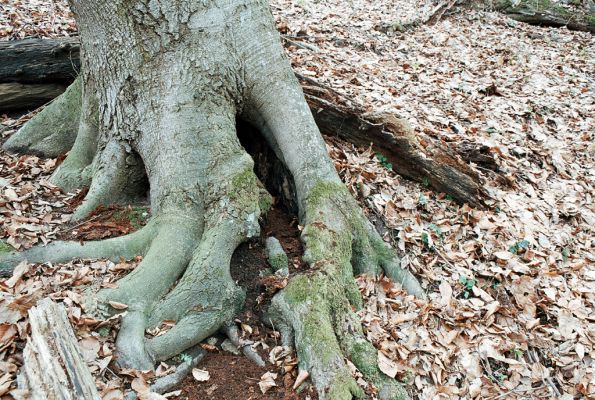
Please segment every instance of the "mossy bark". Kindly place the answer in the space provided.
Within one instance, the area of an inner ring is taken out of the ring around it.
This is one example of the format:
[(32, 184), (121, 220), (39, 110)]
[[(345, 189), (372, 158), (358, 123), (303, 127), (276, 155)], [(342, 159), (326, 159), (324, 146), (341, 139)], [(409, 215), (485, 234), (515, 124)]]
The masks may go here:
[[(399, 259), (378, 235), (341, 182), (283, 50), (266, 0), (178, 0), (170, 2), (107, 0), (92, 2), (71, 0), (80, 31), (83, 59), (81, 80), (83, 103), (76, 142), (54, 179), (69, 188), (90, 180), (90, 189), (75, 217), (82, 218), (98, 205), (118, 198), (138, 185), (139, 175), (147, 174), (152, 217), (147, 226), (131, 236), (84, 244), (58, 243), (0, 257), (3, 267), (22, 259), (34, 261), (61, 261), (70, 257), (109, 257), (143, 255), (143, 260), (133, 272), (118, 282), (118, 288), (100, 290), (96, 296), (89, 296), (87, 307), (106, 313), (117, 312), (108, 305), (114, 301), (128, 305), (117, 342), (120, 364), (141, 369), (149, 368), (229, 326), (243, 303), (245, 295), (231, 278), (229, 267), (232, 254), (239, 244), (259, 234), (259, 218), (272, 201), (253, 171), (253, 161), (240, 144), (235, 131), (237, 115), (259, 128), (293, 180), (303, 235), (308, 272), (290, 277), (287, 287), (274, 297), (269, 315), (282, 330), (286, 343), (296, 347), (301, 367), (309, 371), (322, 399), (339, 399), (363, 396), (344, 360), (349, 357), (379, 389), (383, 399), (404, 398), (404, 391), (374, 366), (374, 349), (366, 343), (353, 309), (363, 304), (353, 278), (356, 274), (387, 274), (417, 296), (424, 297), (423, 290), (410, 273), (399, 268)], [(174, 327), (161, 336), (147, 339), (144, 332), (165, 320), (176, 321)]]

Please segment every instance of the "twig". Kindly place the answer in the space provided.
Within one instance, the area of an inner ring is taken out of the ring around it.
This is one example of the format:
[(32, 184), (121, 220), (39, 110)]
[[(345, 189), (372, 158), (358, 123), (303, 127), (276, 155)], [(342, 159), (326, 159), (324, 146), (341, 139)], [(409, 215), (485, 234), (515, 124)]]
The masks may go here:
[[(176, 371), (171, 374), (158, 378), (150, 387), (151, 392), (162, 394), (171, 390), (177, 386), (192, 370), (195, 367), (201, 362), (207, 352), (197, 347), (196, 354), (192, 360), (184, 362), (177, 366)], [(135, 392), (130, 392), (125, 396), (125, 400), (136, 400), (138, 397)]]
[(265, 363), (260, 356), (252, 347), (253, 342), (246, 341), (240, 338), (237, 326), (235, 324), (231, 324), (224, 328), (223, 330), (230, 340), (234, 346), (235, 346), (243, 352), (245, 356), (259, 366), (264, 368)]
[[(541, 377), (542, 381), (545, 385), (550, 387), (557, 398), (561, 396), (561, 394), (557, 387), (551, 378), (552, 377)], [(528, 349), (527, 354), (530, 362), (534, 363), (538, 363), (539, 359), (536, 352), (530, 349)]]

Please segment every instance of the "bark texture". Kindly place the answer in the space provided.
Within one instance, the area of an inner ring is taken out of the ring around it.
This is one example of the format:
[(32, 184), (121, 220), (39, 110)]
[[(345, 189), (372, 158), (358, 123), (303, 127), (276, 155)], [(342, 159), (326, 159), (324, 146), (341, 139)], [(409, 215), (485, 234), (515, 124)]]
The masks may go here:
[(80, 60), (78, 39), (70, 38), (54, 40), (28, 39), (17, 41), (0, 41), (0, 112), (25, 109), (32, 109), (49, 101), (61, 94), (64, 90), (76, 77), (80, 68)]
[(26, 84), (53, 83), (69, 84), (75, 79), (80, 69), (80, 46), (77, 38), (49, 39), (27, 39), (16, 41), (0, 41), (0, 83), (15, 82)]
[[(84, 218), (94, 207), (137, 192), (145, 175), (149, 182), (152, 219), (142, 230), (128, 236), (84, 244), (61, 242), (0, 258), (3, 269), (25, 258), (31, 261), (57, 261), (75, 257), (110, 257), (142, 255), (144, 259), (136, 269), (118, 282), (117, 288), (103, 289), (88, 298), (86, 308), (107, 314), (118, 312), (108, 305), (114, 301), (128, 306), (116, 343), (119, 364), (144, 370), (193, 346), (221, 329), (239, 344), (231, 322), (243, 305), (245, 294), (231, 278), (229, 267), (232, 254), (239, 244), (259, 234), (259, 216), (269, 208), (272, 200), (254, 173), (254, 163), (240, 143), (236, 133), (236, 117), (243, 118), (260, 130), (293, 182), (295, 201), (304, 229), (302, 237), (309, 271), (289, 278), (288, 286), (274, 296), (268, 319), (281, 328), (285, 343), (296, 348), (302, 369), (309, 371), (322, 399), (341, 400), (364, 396), (344, 361), (348, 357), (378, 389), (382, 399), (399, 399), (407, 396), (399, 384), (381, 373), (376, 364), (376, 350), (366, 340), (353, 310), (361, 306), (361, 298), (353, 279), (355, 274), (385, 274), (402, 284), (410, 293), (423, 298), (425, 293), (411, 273), (400, 268), (398, 257), (373, 228), (338, 177), (301, 88), (285, 56), (266, 0), (85, 1), (71, 0), (81, 34), (82, 74), (69, 90), (29, 123), (30, 134), (18, 134), (6, 144), (14, 148), (41, 129), (34, 121), (45, 121), (43, 128), (70, 139), (76, 126), (76, 138), (66, 159), (51, 179), (69, 189), (89, 183), (90, 189), (74, 218)], [(147, 338), (144, 332), (166, 320), (177, 321), (164, 335)], [(65, 110), (74, 110), (80, 97), (78, 119), (58, 116)], [(28, 148), (46, 140), (37, 137)]]

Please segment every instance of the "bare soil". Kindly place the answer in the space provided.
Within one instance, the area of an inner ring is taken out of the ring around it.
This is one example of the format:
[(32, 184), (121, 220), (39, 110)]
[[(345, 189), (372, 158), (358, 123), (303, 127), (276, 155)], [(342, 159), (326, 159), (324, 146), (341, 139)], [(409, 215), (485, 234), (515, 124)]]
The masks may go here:
[[(267, 363), (266, 367), (259, 367), (245, 357), (231, 354), (223, 351), (210, 352), (197, 368), (209, 371), (210, 379), (206, 382), (198, 382), (190, 375), (181, 384), (177, 390), (183, 390), (179, 398), (231, 400), (244, 399), (317, 399), (314, 388), (310, 385), (297, 394), (292, 388), (295, 378), (295, 371), (286, 374), (277, 366), (268, 363), (268, 351), (259, 347), (261, 356)], [(266, 343), (269, 349), (279, 345), (277, 333), (262, 323), (261, 317), (272, 294), (263, 284), (263, 275), (268, 269), (263, 241), (272, 235), (278, 239), (286, 252), (290, 261), (290, 272), (295, 272), (304, 267), (301, 257), (303, 249), (300, 241), (297, 220), (282, 207), (276, 207), (269, 212), (263, 222), (261, 237), (256, 240), (242, 244), (234, 253), (231, 263), (231, 273), (235, 281), (246, 290), (247, 295), (244, 309), (237, 319), (250, 326), (253, 330), (247, 339)], [(276, 385), (263, 394), (258, 385), (261, 378), (267, 372), (277, 373)]]

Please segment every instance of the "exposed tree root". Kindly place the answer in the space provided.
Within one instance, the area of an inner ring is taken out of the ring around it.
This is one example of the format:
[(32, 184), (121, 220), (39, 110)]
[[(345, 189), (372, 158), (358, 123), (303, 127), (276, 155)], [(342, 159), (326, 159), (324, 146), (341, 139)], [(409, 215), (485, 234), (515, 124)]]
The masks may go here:
[(144, 255), (149, 245), (156, 234), (157, 230), (155, 221), (151, 221), (144, 227), (140, 230), (125, 236), (107, 239), (102, 241), (93, 241), (84, 243), (76, 242), (53, 242), (46, 246), (37, 246), (21, 252), (0, 253), (0, 276), (5, 277), (10, 276), (16, 265), (22, 261), (27, 261), (33, 263), (38, 263), (51, 262), (56, 263), (69, 261), (75, 258), (106, 258), (116, 262), (122, 257), (126, 259), (131, 259), (138, 255)]
[[(197, 366), (204, 359), (206, 352), (199, 348), (194, 348), (186, 352), (192, 357), (191, 360), (183, 362), (177, 366), (175, 372), (165, 376), (158, 378), (155, 382), (151, 384), (150, 389), (151, 392), (162, 394), (166, 393), (174, 389), (178, 385), (189, 375), (193, 368)], [(125, 397), (125, 400), (136, 400), (138, 397), (135, 392), (130, 391)]]
[(20, 152), (36, 154), (46, 157), (56, 157), (69, 151), (74, 143), (79, 129), (79, 121), (80, 115), (82, 86), (81, 79), (77, 79), (65, 92), (54, 100), (37, 115), (28, 122), (16, 133), (11, 136), (4, 144), (4, 149), (13, 152)]
[(245, 356), (252, 361), (258, 366), (263, 367), (266, 365), (264, 361), (256, 351), (252, 347), (253, 343), (243, 340), (240, 336), (238, 328), (235, 324), (230, 324), (223, 328), (223, 332), (227, 335), (232, 344), (237, 348), (242, 351)]
[(417, 281), (409, 272), (401, 269), (395, 256), (369, 224), (344, 187), (334, 184), (318, 184), (306, 201), (306, 224), (302, 237), (306, 250), (303, 258), (311, 265), (311, 271), (291, 278), (287, 286), (273, 298), (269, 314), (275, 326), (279, 326), (286, 344), (295, 344), (301, 369), (309, 371), (322, 399), (347, 399), (364, 397), (363, 392), (357, 385), (344, 359), (349, 358), (366, 378), (377, 386), (382, 399), (398, 399), (407, 397), (405, 391), (394, 381), (384, 376), (378, 368), (376, 350), (366, 341), (359, 323), (351, 308), (361, 308), (361, 299), (352, 276), (364, 273), (377, 275), (386, 269), (411, 293), (423, 298), (425, 294)]

